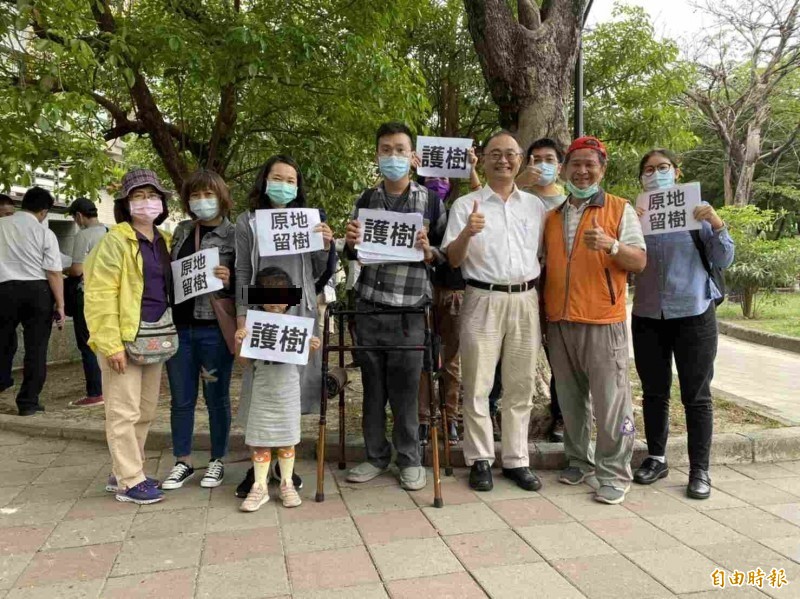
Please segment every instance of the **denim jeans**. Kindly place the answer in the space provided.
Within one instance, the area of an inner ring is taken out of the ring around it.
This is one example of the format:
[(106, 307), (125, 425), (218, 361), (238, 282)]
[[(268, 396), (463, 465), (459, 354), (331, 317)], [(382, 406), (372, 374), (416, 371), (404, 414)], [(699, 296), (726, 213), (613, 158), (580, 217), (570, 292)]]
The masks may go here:
[(690, 467), (708, 470), (713, 429), (713, 407), (710, 387), (712, 380), (718, 340), (715, 307), (712, 303), (704, 314), (689, 317), (669, 319), (655, 319), (633, 316), (631, 321), (635, 362), (643, 390), (643, 417), (649, 454), (655, 456), (665, 456), (669, 428), (669, 407), (672, 378), (672, 361), (674, 357), (686, 419)]
[(179, 349), (175, 356), (166, 363), (171, 393), (171, 425), (174, 457), (179, 457), (191, 455), (195, 410), (199, 388), (198, 380), (203, 382), (203, 392), (209, 416), (211, 447), (211, 459), (220, 459), (226, 455), (231, 424), (230, 385), (233, 357), (229, 351), (219, 326), (184, 326), (178, 329)]
[(77, 346), (82, 356), (82, 361), (86, 384), (86, 392), (88, 397), (96, 397), (103, 395), (102, 384), (102, 376), (96, 355), (88, 345), (89, 333), (84, 313), (84, 295), (83, 291), (79, 291), (76, 300), (76, 311), (73, 317), (74, 332)]

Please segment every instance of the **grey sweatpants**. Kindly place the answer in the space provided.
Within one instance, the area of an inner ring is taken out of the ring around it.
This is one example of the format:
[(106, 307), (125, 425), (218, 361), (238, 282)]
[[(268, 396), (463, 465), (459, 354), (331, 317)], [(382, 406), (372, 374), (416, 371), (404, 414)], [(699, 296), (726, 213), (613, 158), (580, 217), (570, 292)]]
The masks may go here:
[[(561, 321), (548, 323), (547, 342), (565, 427), (564, 438), (565, 453), (571, 467), (577, 467), (585, 471), (595, 469), (599, 483), (626, 488), (632, 479), (630, 463), (633, 451), (635, 434), (628, 366), (627, 326), (625, 322), (605, 325), (588, 324)], [(592, 418), (593, 413), (597, 424), (596, 451), (591, 444)]]
[[(366, 449), (367, 461), (380, 468), (388, 467), (391, 459), (391, 444), (386, 440), (385, 430), (387, 401), (391, 407), (393, 416), (393, 442), (397, 455), (397, 467), (402, 468), (421, 465), (419, 444), (418, 389), (423, 363), (422, 351), (359, 351), (359, 364), (361, 369), (363, 390), (363, 413), (362, 426)], [(396, 314), (357, 314), (356, 319), (356, 331), (359, 345), (382, 346), (423, 345), (424, 341), (424, 320), (422, 314), (410, 314), (403, 316)], [(358, 300), (357, 305), (359, 310), (370, 310), (375, 305)]]

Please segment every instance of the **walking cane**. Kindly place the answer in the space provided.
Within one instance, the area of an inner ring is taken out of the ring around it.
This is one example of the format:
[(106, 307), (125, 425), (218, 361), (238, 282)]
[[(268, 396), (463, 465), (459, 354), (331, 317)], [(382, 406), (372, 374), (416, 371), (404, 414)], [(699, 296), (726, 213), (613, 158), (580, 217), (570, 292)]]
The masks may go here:
[[(431, 319), (431, 306), (426, 304), (424, 313), (425, 325), (425, 351), (428, 355), (430, 367), (425, 375), (428, 379), (428, 397), (431, 422), (431, 435), (434, 484), (434, 507), (440, 508), (444, 506), (441, 491), (441, 477), (439, 460), (438, 443), (438, 417), (435, 410), (435, 402), (433, 388), (433, 337), (430, 325)], [(445, 452), (449, 453), (449, 449), (445, 440)], [(445, 431), (445, 439), (447, 434)]]
[[(434, 332), (433, 341), (434, 366), (436, 371), (436, 376), (434, 377), (438, 382), (439, 411), (441, 416), (442, 422), (444, 455), (445, 473), (446, 476), (453, 476), (453, 469), (451, 463), (451, 456), (448, 420), (449, 416), (446, 411), (446, 396), (444, 380), (444, 367), (442, 353), (442, 340), (437, 317), (437, 308), (434, 304), (432, 308), (433, 328)], [(433, 400), (431, 403), (431, 410), (433, 410)]]
[[(343, 378), (340, 385), (339, 392), (339, 458), (338, 469), (343, 471), (346, 467), (345, 442), (346, 429), (345, 424), (345, 387), (347, 380), (347, 376), (345, 368), (344, 350), (340, 349), (338, 353), (339, 357), (339, 365), (338, 372)], [(345, 348), (344, 331), (344, 316), (337, 313), (339, 328), (339, 340), (338, 344), (340, 348)]]
[[(328, 373), (329, 345), (330, 338), (329, 321), (328, 314), (331, 309), (330, 305), (326, 307), (323, 328), (322, 359), (322, 377), (319, 427), (317, 453), (317, 488), (315, 498), (316, 502), (324, 502), (324, 473), (328, 396), (328, 387), (327, 383)], [(344, 424), (340, 421), (340, 430)]]

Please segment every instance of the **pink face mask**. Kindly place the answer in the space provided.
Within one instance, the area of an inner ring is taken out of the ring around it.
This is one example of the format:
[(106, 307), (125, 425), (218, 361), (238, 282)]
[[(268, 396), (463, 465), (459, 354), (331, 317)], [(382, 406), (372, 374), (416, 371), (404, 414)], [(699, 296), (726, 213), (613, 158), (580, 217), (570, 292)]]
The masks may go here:
[(131, 216), (135, 219), (148, 223), (152, 223), (163, 213), (163, 205), (161, 199), (155, 198), (157, 199), (148, 199), (129, 202)]

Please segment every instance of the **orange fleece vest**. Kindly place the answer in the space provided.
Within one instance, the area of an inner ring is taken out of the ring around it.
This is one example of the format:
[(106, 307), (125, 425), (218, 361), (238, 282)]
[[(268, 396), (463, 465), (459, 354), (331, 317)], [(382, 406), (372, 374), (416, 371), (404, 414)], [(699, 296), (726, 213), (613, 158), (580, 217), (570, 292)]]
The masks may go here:
[(566, 204), (548, 214), (545, 226), (544, 241), (546, 252), (546, 269), (544, 299), (547, 319), (552, 322), (563, 320), (582, 323), (605, 324), (624, 322), (626, 317), (627, 272), (616, 265), (612, 257), (601, 251), (590, 250), (582, 241), (584, 231), (591, 227), (594, 217), (607, 234), (617, 239), (627, 200), (600, 191), (590, 200), (582, 215), (574, 238), (572, 254), (567, 251), (564, 214)]

